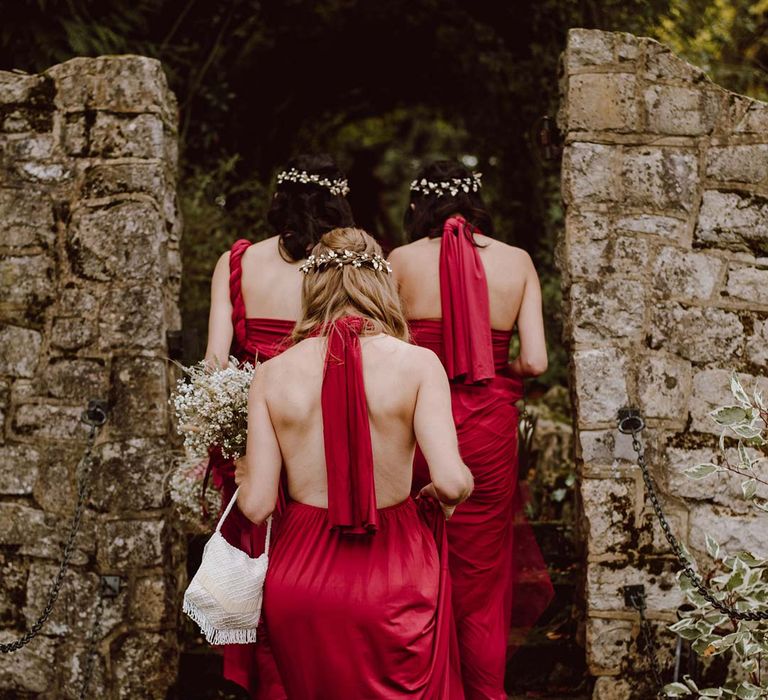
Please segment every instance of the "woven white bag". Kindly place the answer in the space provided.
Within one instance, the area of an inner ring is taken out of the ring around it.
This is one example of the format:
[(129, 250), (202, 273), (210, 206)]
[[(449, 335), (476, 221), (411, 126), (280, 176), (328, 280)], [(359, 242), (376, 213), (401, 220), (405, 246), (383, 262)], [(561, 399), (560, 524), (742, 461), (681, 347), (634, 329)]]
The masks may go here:
[(221, 534), (221, 526), (237, 500), (238, 488), (221, 516), (213, 534), (205, 546), (200, 567), (185, 592), (182, 611), (198, 624), (209, 644), (240, 644), (256, 642), (263, 597), (263, 588), (268, 566), (268, 556), (271, 534), (272, 516), (268, 518), (264, 553), (255, 558), (228, 543)]

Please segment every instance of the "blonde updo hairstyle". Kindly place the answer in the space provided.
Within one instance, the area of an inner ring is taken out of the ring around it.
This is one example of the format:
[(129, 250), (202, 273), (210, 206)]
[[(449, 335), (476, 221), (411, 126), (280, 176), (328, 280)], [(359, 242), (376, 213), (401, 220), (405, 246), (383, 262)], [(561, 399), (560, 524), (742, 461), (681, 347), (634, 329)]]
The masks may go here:
[[(357, 266), (346, 264), (341, 267), (330, 265), (305, 273), (302, 294), (302, 314), (293, 331), (292, 340), (298, 342), (312, 335), (318, 327), (323, 327), (344, 316), (360, 316), (366, 321), (365, 335), (373, 335), (383, 333), (405, 341), (409, 340), (409, 332), (393, 276), (384, 270), (376, 270), (368, 265)], [(354, 252), (382, 255), (382, 249), (372, 236), (358, 228), (337, 228), (324, 234), (311, 253), (317, 257), (332, 250), (340, 254), (345, 250)]]

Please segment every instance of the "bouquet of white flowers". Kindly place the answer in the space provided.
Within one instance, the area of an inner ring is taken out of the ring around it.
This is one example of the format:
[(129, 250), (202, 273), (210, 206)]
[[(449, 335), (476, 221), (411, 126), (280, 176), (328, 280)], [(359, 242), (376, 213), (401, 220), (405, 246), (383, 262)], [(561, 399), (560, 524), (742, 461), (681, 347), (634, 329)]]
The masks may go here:
[(225, 458), (235, 459), (244, 455), (246, 442), (248, 390), (256, 368), (248, 362), (240, 364), (235, 357), (230, 357), (228, 365), (223, 368), (212, 367), (204, 360), (190, 367), (181, 367), (184, 374), (177, 383), (177, 390), (171, 401), (175, 410), (179, 432), (184, 438), (184, 445), (193, 455), (204, 456), (211, 446), (218, 446)]

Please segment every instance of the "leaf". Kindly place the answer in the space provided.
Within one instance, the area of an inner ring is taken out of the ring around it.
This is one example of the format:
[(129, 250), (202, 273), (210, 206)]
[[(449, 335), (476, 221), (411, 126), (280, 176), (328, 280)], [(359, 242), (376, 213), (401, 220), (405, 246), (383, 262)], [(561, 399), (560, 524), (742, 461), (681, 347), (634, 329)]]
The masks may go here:
[(700, 696), (707, 697), (723, 697), (723, 690), (720, 688), (708, 688), (704, 689), (700, 689), (699, 692)]
[(702, 479), (722, 469), (717, 465), (710, 463), (701, 463), (683, 470), (686, 477), (693, 479)]
[(724, 406), (714, 410), (710, 413), (711, 417), (720, 425), (727, 426), (733, 426), (747, 419), (748, 413), (746, 409), (740, 406)]
[(764, 411), (768, 409), (768, 405), (766, 405), (764, 397), (760, 389), (756, 386), (753, 393), (755, 401), (755, 403), (759, 409)]
[(692, 695), (691, 690), (687, 686), (682, 683), (676, 682), (669, 684), (665, 685), (663, 689), (667, 696), (668, 697), (682, 697)]
[(746, 681), (741, 683), (736, 689), (736, 697), (742, 700), (759, 700), (762, 693), (760, 688)]
[(710, 555), (714, 559), (718, 559), (720, 554), (720, 545), (712, 536), (707, 533), (705, 536), (706, 550)]
[(749, 407), (751, 403), (749, 398), (739, 380), (735, 372), (731, 376), (730, 384), (732, 393), (734, 397), (742, 406)]
[(742, 438), (748, 439), (752, 439), (757, 438), (761, 435), (761, 430), (757, 427), (753, 425), (738, 425), (731, 428), (736, 435)]
[(743, 441), (739, 441), (738, 446), (738, 451), (740, 466), (748, 470), (751, 466), (751, 459), (750, 459)]
[(757, 481), (754, 479), (749, 479), (749, 480), (742, 482), (741, 486), (743, 495), (748, 500), (753, 498), (756, 492), (757, 488)]

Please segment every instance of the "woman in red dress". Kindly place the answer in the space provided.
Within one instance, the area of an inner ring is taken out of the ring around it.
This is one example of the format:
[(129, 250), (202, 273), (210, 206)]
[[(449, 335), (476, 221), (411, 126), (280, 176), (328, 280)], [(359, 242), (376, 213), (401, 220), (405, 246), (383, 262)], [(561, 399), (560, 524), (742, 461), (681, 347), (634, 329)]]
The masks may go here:
[[(219, 259), (213, 275), (206, 360), (224, 366), (232, 354), (240, 361), (267, 360), (279, 353), (286, 346), (301, 309), (301, 281), (298, 267), (323, 234), (337, 227), (353, 225), (352, 213), (345, 197), (348, 191), (345, 177), (328, 155), (303, 155), (291, 160), (279, 175), (275, 192), (267, 218), (276, 235), (254, 244), (244, 239), (239, 240)], [(224, 648), (224, 676), (250, 691), (251, 697), (266, 700), (280, 700), (286, 697), (264, 642), (255, 645), (229, 645)], [(236, 511), (224, 523), (222, 533), (228, 541), (255, 557), (263, 551), (265, 528), (257, 527)], [(221, 492), (223, 505), (228, 503), (234, 491), (235, 465), (212, 450), (209, 466), (213, 484)]]
[[(472, 476), (459, 457), (446, 375), (435, 354), (407, 343), (407, 329), (395, 288), (377, 243), (358, 229), (340, 229), (325, 235), (304, 267), (303, 314), (293, 334), (295, 345), (258, 369), (250, 390), (247, 463), (237, 504), (252, 521), (262, 524), (276, 506), (281, 469), (285, 469), (290, 499), (273, 542), (264, 593), (264, 613), (276, 662), (290, 700), (347, 700), (413, 698), (441, 700), (463, 698), (455, 651), (451, 665), (452, 620), (444, 527), (445, 517), (472, 492)], [(410, 496), (416, 439), (425, 455), (430, 481), (422, 490), (417, 504)]]
[[(468, 699), (497, 700), (505, 699), (504, 680), (509, 626), (524, 627), (533, 624), (553, 596), (551, 583), (533, 535), (524, 521), (517, 472), (518, 401), (523, 393), (522, 377), (540, 375), (548, 366), (538, 277), (528, 254), (492, 238), (493, 228), (480, 196), (480, 178), (456, 162), (439, 161), (423, 170), (412, 184), (410, 205), (404, 222), (412, 243), (394, 250), (390, 256), (414, 342), (433, 351), (440, 357), (450, 379), (454, 415), (462, 458), (474, 475), (475, 492), (447, 525), (453, 601), (465, 695)], [(510, 340), (516, 326), (521, 352), (510, 364), (508, 359)], [(415, 486), (427, 480), (423, 459), (417, 454), (415, 469)]]

